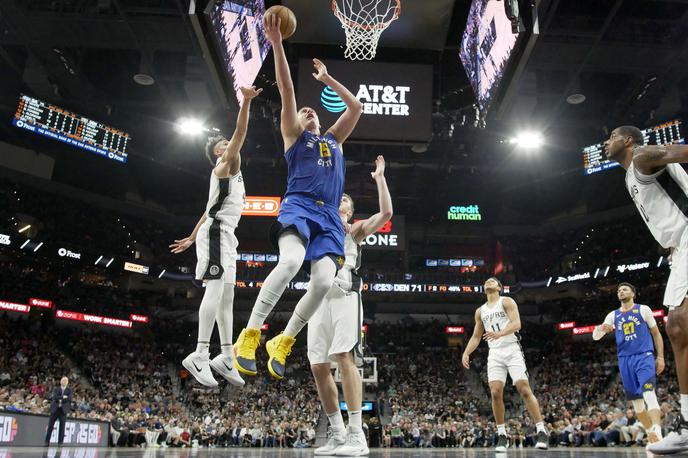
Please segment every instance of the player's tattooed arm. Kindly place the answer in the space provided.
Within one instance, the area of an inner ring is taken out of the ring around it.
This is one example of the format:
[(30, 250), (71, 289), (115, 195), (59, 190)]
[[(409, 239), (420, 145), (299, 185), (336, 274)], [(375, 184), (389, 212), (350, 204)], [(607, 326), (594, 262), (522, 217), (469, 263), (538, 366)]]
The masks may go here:
[(633, 162), (636, 168), (642, 173), (647, 174), (651, 174), (656, 172), (668, 164), (673, 163), (688, 163), (688, 145), (649, 145), (637, 147), (633, 157)]

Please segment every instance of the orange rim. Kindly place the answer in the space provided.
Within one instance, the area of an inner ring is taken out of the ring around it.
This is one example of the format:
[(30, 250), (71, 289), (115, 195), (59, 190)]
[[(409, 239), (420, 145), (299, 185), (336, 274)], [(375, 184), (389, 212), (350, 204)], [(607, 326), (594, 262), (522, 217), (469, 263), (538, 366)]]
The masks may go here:
[(333, 12), (338, 19), (346, 26), (352, 28), (357, 28), (365, 30), (384, 29), (389, 26), (390, 23), (397, 19), (400, 15), (401, 6), (400, 4), (400, 0), (396, 0), (396, 6), (394, 16), (388, 21), (378, 24), (370, 26), (360, 24), (345, 17), (338, 7), (337, 0), (332, 0), (332, 8)]

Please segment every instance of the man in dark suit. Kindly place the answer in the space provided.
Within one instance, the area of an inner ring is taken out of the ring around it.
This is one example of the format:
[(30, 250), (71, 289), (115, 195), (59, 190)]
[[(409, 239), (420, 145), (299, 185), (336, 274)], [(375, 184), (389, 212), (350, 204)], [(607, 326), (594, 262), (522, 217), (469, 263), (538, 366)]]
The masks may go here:
[(48, 447), (55, 422), (59, 419), (58, 445), (62, 445), (64, 440), (66, 417), (71, 412), (72, 394), (72, 389), (68, 387), (69, 381), (67, 377), (62, 377), (59, 387), (54, 388), (51, 397), (50, 416), (44, 444)]

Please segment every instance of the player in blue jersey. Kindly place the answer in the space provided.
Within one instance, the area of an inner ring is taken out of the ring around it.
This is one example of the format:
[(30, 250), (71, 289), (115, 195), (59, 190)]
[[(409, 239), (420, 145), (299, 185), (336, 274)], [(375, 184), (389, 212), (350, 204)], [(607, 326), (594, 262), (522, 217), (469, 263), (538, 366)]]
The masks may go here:
[(267, 342), (266, 347), (269, 356), (268, 369), (272, 376), (279, 379), (284, 378), (286, 359), (295, 341), (295, 337), (313, 315), (331, 287), (338, 269), (344, 262), (344, 228), (339, 216), (339, 206), (342, 198), (345, 172), (345, 161), (341, 146), (354, 129), (362, 113), (362, 104), (350, 91), (328, 74), (326, 66), (319, 60), (313, 59), (315, 71), (312, 77), (333, 89), (346, 105), (346, 109), (336, 122), (322, 134), (319, 119), (314, 109), (307, 107), (297, 109), (294, 89), (282, 41), (279, 18), (275, 15), (267, 15), (264, 22), (266, 36), (273, 47), (277, 84), (281, 97), (281, 130), (288, 169), (287, 188), (274, 234), (280, 253), (279, 262), (263, 283), (246, 328), (242, 331), (235, 345), (235, 365), (244, 374), (253, 375), (257, 373), (255, 352), (259, 344), (260, 330), (265, 320), (305, 260), (310, 261), (311, 276), (307, 292), (296, 305), (294, 312), (283, 333)]
[(655, 391), (656, 376), (662, 373), (665, 367), (663, 340), (652, 311), (648, 306), (635, 303), (636, 289), (629, 283), (623, 282), (618, 285), (617, 295), (622, 307), (609, 313), (602, 324), (596, 327), (593, 333), (593, 339), (598, 340), (608, 333), (614, 333), (616, 339), (619, 369), (627, 400), (632, 401), (636, 413), (648, 432), (648, 443), (658, 442), (662, 437), (660, 422), (661, 416), (660, 408)]

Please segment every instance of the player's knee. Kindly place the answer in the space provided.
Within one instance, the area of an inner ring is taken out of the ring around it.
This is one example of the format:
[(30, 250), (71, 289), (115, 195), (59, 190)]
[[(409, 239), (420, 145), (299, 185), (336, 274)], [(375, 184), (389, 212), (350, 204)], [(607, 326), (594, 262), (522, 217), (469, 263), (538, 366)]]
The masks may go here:
[(675, 319), (670, 319), (667, 323), (666, 330), (668, 336), (673, 344), (685, 345), (686, 341), (685, 335), (679, 320)]
[(491, 386), (490, 389), (490, 393), (492, 397), (492, 398), (496, 398), (501, 399), (503, 395), (503, 387), (499, 386)]
[(333, 355), (334, 358), (340, 368), (346, 367), (354, 365), (353, 360), (351, 353), (347, 352), (343, 353), (337, 353)]
[(311, 371), (313, 375), (316, 379), (320, 380), (329, 376), (330, 374), (330, 363), (321, 363), (319, 364), (311, 364)]
[(304, 261), (297, 256), (281, 255), (278, 265), (278, 268), (285, 271), (289, 276), (290, 274), (290, 279), (294, 277)]

